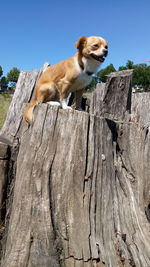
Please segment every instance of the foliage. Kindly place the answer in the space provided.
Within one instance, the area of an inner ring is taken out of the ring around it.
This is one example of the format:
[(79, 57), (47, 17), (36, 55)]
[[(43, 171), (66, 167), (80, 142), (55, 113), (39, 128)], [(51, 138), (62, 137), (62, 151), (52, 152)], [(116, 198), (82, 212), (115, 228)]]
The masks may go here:
[(0, 86), (3, 87), (7, 87), (8, 86), (8, 82), (6, 77), (4, 75), (0, 80)]
[(134, 65), (133, 61), (128, 60), (126, 64), (126, 66), (120, 66), (118, 70), (119, 71), (130, 69), (134, 69)]
[(2, 90), (6, 90), (8, 86), (9, 83), (10, 88), (13, 88), (15, 86), (19, 76), (20, 72), (20, 70), (15, 67), (10, 70), (7, 75), (7, 77), (1, 75), (3, 75), (3, 70), (1, 66), (0, 67), (0, 87)]
[(119, 68), (120, 71), (120, 68), (125, 69), (133, 69), (133, 78), (132, 82), (133, 86), (136, 86), (143, 87), (144, 92), (145, 91), (149, 91), (150, 89), (150, 66), (149, 66), (146, 64), (134, 64), (132, 61), (128, 60), (126, 64), (126, 66), (123, 66)]
[(133, 79), (133, 85), (135, 85), (142, 86), (145, 91), (148, 91), (150, 88), (150, 66), (148, 66), (145, 64), (138, 64), (140, 65), (136, 65), (134, 66)]
[(93, 76), (93, 77), (92, 81), (90, 85), (88, 85), (87, 90), (90, 91), (94, 89), (95, 87), (96, 89), (96, 85), (99, 81), (97, 76)]
[(7, 74), (7, 78), (8, 82), (11, 82), (16, 83), (18, 79), (20, 72), (21, 71), (17, 68), (15, 67), (11, 69)]
[(120, 71), (127, 70), (126, 66), (120, 66), (118, 69), (118, 71)]
[(107, 75), (111, 73), (111, 72), (115, 72), (116, 70), (113, 65), (114, 64), (112, 64), (108, 65), (105, 69), (100, 70), (97, 74), (98, 79), (102, 82), (106, 82)]
[(0, 68), (0, 78), (3, 74), (3, 71), (1, 65)]
[(0, 78), (1, 76), (0, 81), (0, 88), (7, 88), (8, 83), (6, 77), (1, 75), (3, 75), (3, 70), (1, 66), (0, 67)]
[(134, 68), (134, 64), (133, 61), (128, 60), (126, 64), (126, 69), (133, 69)]
[[(133, 69), (133, 78), (132, 82), (133, 86), (135, 86), (142, 87), (144, 91), (150, 91), (150, 66), (149, 66), (146, 64), (134, 64), (134, 62), (130, 60), (128, 60), (125, 66), (120, 66), (118, 69), (118, 71), (121, 71), (129, 69)], [(110, 73), (116, 71), (112, 63), (105, 68), (101, 70), (97, 73), (97, 77), (95, 79), (96, 83), (100, 81), (102, 82), (106, 82), (107, 76)], [(94, 86), (96, 86), (95, 84), (94, 82)]]

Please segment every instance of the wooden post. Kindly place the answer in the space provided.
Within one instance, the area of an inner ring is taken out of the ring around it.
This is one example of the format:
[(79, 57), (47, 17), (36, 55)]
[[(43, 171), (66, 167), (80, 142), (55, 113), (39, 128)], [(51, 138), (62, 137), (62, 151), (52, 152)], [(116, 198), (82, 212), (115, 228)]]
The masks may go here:
[[(91, 99), (90, 113), (71, 110), (65, 110), (45, 104), (39, 104), (35, 109), (35, 120), (32, 126), (28, 127), (26, 123), (20, 121), (19, 127), (13, 134), (12, 142), (18, 141), (20, 145), (16, 163), (16, 172), (13, 193), (8, 205), (8, 212), (5, 224), (5, 231), (2, 242), (3, 246), (2, 267), (92, 267), (110, 266), (115, 267), (127, 266), (150, 267), (150, 248), (149, 244), (150, 234), (150, 200), (149, 196), (150, 188), (149, 178), (150, 170), (149, 160), (150, 156), (150, 139), (149, 128), (145, 127), (141, 120), (132, 120), (130, 101), (131, 97), (131, 80), (132, 72), (124, 71), (111, 75), (103, 89), (103, 95), (99, 90), (99, 84)], [(13, 126), (8, 125), (10, 110), (2, 133), (9, 139)], [(12, 106), (20, 100), (14, 97)], [(28, 78), (24, 77), (21, 82), (26, 84)], [(21, 101), (23, 106), (25, 101)]]

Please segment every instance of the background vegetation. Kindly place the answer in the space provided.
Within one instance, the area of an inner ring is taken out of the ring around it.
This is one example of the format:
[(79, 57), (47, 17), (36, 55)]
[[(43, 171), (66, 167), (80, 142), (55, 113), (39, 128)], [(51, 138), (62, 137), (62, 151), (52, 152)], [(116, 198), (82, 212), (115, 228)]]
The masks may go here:
[(97, 83), (100, 82), (106, 82), (107, 75), (111, 73), (112, 72), (125, 70), (129, 69), (133, 69), (133, 76), (132, 85), (135, 89), (138, 88), (139, 90), (147, 92), (150, 91), (150, 65), (144, 64), (135, 64), (132, 61), (128, 60), (125, 66), (120, 66), (117, 71), (113, 65), (113, 64), (108, 65), (106, 68), (100, 70), (97, 74), (93, 79), (92, 83), (89, 87), (89, 89), (91, 89), (96, 86)]
[(7, 76), (3, 76), (3, 70), (1, 65), (0, 68), (0, 128), (1, 128), (5, 120), (10, 103), (12, 98), (13, 90), (14, 89), (19, 76), (20, 70), (15, 67), (10, 70), (7, 74)]
[(3, 76), (3, 70), (1, 65), (0, 68), (0, 87), (1, 91), (3, 91), (7, 89), (7, 88), (11, 89), (15, 87), (17, 81), (20, 73), (20, 70), (19, 69), (15, 67), (10, 70), (7, 74), (7, 76)]
[(7, 93), (4, 93), (0, 94), (0, 130), (5, 120), (7, 113), (7, 111), (9, 107), (12, 97), (12, 95)]

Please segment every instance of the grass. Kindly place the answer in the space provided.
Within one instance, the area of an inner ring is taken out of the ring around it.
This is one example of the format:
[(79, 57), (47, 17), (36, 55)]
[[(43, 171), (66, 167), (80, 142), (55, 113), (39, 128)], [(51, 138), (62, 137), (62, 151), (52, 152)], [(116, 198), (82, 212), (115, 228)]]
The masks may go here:
[(12, 95), (8, 93), (0, 93), (0, 129), (1, 129), (6, 118), (7, 113), (10, 103), (12, 99)]

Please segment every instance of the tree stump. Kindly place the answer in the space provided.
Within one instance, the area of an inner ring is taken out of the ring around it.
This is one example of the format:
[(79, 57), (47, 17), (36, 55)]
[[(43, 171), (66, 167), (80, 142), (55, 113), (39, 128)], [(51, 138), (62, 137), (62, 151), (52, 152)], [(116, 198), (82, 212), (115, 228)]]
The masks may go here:
[[(142, 104), (137, 105), (136, 113), (131, 104), (131, 83), (132, 71), (125, 71), (114, 73), (109, 76), (106, 84), (99, 84), (91, 97), (89, 113), (72, 110), (65, 110), (46, 104), (39, 104), (35, 109), (34, 123), (29, 127), (22, 119), (22, 110), (25, 104), (30, 98), (38, 75), (38, 71), (34, 72), (21, 73), (11, 106), (4, 126), (1, 132), (1, 141), (12, 152), (5, 158), (8, 162), (5, 171), (5, 185), (2, 191), (1, 206), (6, 201), (5, 212), (2, 217), (5, 221), (1, 242), (2, 246), (1, 267), (100, 267), (104, 266), (111, 267), (150, 267), (150, 184), (149, 180), (150, 170), (149, 160), (150, 156), (150, 135), (149, 131), (150, 115), (146, 117), (146, 124), (143, 120), (144, 114), (148, 111), (142, 108), (142, 116), (138, 115)], [(143, 98), (139, 94), (138, 104)], [(136, 101), (134, 96), (134, 108)], [(1, 170), (5, 168), (0, 165)]]

